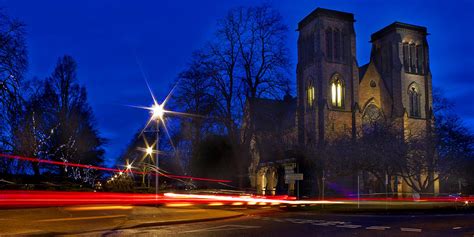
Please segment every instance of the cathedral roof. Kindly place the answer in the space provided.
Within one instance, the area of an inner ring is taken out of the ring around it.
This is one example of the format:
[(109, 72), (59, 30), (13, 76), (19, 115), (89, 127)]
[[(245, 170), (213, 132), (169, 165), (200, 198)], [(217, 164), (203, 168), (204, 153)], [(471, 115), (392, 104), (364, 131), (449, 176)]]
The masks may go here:
[(312, 12), (304, 18), (298, 24), (298, 29), (300, 29), (315, 19), (315, 18), (323, 16), (347, 20), (348, 21), (355, 22), (353, 14), (345, 12), (322, 8), (317, 7), (313, 12)]
[(268, 99), (264, 98), (254, 99), (253, 102), (254, 107), (253, 120), (256, 130), (261, 131), (271, 131), (291, 129), (295, 127), (296, 105), (297, 107), (296, 98), (289, 96), (285, 96), (285, 99), (281, 100)]
[(362, 81), (363, 78), (367, 70), (370, 63), (368, 63), (360, 67), (359, 68), (359, 82)]
[(427, 29), (426, 27), (409, 24), (400, 22), (395, 22), (391, 24), (372, 34), (371, 37), (371, 41), (374, 41), (397, 29), (405, 29), (417, 31), (423, 34), (423, 35), (427, 35)]

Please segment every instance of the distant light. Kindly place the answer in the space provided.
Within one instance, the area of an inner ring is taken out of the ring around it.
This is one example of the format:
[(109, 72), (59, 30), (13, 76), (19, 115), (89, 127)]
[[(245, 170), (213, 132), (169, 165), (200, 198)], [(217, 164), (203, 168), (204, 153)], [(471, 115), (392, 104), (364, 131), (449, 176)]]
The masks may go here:
[(132, 169), (132, 165), (131, 164), (127, 164), (126, 167), (127, 170), (131, 170)]
[(163, 116), (165, 111), (164, 110), (163, 105), (158, 104), (154, 104), (152, 107), (152, 117), (156, 119), (159, 118), (160, 120)]
[(122, 175), (124, 173), (121, 171), (120, 170), (119, 175)]
[(114, 177), (112, 177), (111, 180), (112, 182), (114, 179)]
[(153, 148), (151, 147), (147, 147), (146, 149), (146, 153), (149, 155), (151, 155), (153, 152)]

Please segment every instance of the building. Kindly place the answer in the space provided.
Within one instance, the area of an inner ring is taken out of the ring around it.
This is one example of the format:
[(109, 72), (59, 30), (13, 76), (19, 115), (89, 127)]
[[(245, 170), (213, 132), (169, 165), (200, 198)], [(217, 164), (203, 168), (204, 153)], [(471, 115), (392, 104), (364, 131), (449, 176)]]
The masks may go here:
[[(408, 137), (412, 134), (421, 133), (432, 126), (432, 82), (429, 64), (429, 49), (427, 39), (427, 28), (420, 26), (395, 22), (372, 34), (371, 39), (372, 49), (369, 63), (359, 66), (356, 57), (356, 35), (354, 29), (354, 15), (350, 13), (318, 8), (298, 23), (299, 36), (298, 40), (297, 89), (296, 121), (295, 123), (298, 143), (300, 147), (309, 148), (317, 152), (319, 146), (341, 135), (357, 136), (366, 124), (379, 120), (389, 121), (398, 125), (401, 133)], [(410, 188), (398, 178), (395, 185), (397, 192), (411, 192)]]

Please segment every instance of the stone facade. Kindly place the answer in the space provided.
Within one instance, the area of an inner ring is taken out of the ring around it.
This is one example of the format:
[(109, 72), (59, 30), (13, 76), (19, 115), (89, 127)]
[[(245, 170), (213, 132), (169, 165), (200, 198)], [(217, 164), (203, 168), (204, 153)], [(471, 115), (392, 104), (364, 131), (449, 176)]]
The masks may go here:
[[(325, 9), (317, 8), (299, 23), (297, 79), (297, 121), (299, 144), (304, 148), (316, 147), (344, 134), (355, 137), (360, 135), (364, 124), (371, 119), (381, 119), (396, 125), (407, 139), (411, 136), (422, 133), (432, 125), (432, 90), (427, 38), (427, 28), (418, 26), (396, 22), (372, 34), (371, 39), (372, 48), (370, 62), (360, 67), (356, 59), (356, 39), (354, 29), (354, 14)], [(397, 182), (396, 186), (399, 192), (410, 192), (409, 186)], [(316, 91), (314, 98), (307, 91)]]
[[(356, 58), (356, 39), (354, 29), (354, 14), (318, 8), (302, 20), (299, 24), (298, 56), (297, 75), (298, 111), (297, 122), (299, 143), (305, 146), (316, 146), (320, 143), (344, 133), (356, 136), (361, 129), (364, 115), (369, 107), (380, 109), (384, 119), (392, 121), (399, 121), (401, 130), (407, 135), (417, 133), (431, 124), (432, 97), (431, 80), (431, 74), (429, 68), (428, 45), (426, 38), (427, 30), (423, 27), (396, 22), (373, 34), (371, 38), (372, 48), (370, 63), (359, 67)], [(342, 81), (342, 106), (335, 106), (332, 102), (332, 83), (336, 77)], [(308, 97), (307, 92), (309, 87), (314, 87), (316, 94), (312, 103)], [(411, 93), (416, 93), (416, 102), (411, 102)], [(411, 114), (413, 104), (419, 107)], [(408, 47), (408, 53), (404, 52), (404, 47)], [(406, 60), (410, 61), (407, 65)]]
[[(296, 70), (297, 76), (297, 95), (295, 109), (287, 110), (296, 112), (294, 129), (286, 128), (297, 141), (298, 147), (308, 151), (317, 152), (319, 146), (341, 135), (356, 137), (360, 135), (365, 123), (372, 119), (380, 119), (397, 125), (401, 133), (407, 138), (414, 134), (419, 134), (432, 126), (432, 89), (427, 37), (428, 33), (425, 27), (395, 22), (372, 34), (371, 39), (372, 48), (370, 62), (359, 67), (356, 56), (356, 36), (354, 28), (354, 15), (350, 13), (318, 8), (298, 23), (298, 62)], [(275, 189), (278, 178), (273, 164), (277, 159), (263, 161), (260, 157), (265, 151), (256, 147), (264, 143), (265, 131), (260, 131), (254, 139), (254, 150), (250, 170), (252, 185), (263, 194), (265, 189)], [(409, 186), (400, 182), (401, 178), (394, 178), (392, 186), (399, 192), (410, 192)], [(255, 110), (258, 115), (267, 109)], [(279, 157), (284, 160), (292, 157)], [(294, 187), (294, 183), (288, 185)], [(268, 180), (273, 177), (273, 181)]]

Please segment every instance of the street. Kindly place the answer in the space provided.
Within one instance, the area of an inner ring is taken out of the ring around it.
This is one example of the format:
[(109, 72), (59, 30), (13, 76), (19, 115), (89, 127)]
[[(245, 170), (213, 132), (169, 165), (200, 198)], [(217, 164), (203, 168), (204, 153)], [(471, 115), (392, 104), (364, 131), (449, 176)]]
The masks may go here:
[(243, 209), (244, 216), (235, 218), (215, 221), (137, 228), (83, 233), (82, 236), (184, 236), (310, 236), (429, 236), (474, 236), (474, 214), (419, 215), (349, 214), (320, 214), (316, 212), (302, 211), (295, 212), (276, 209), (269, 209), (265, 211)]

